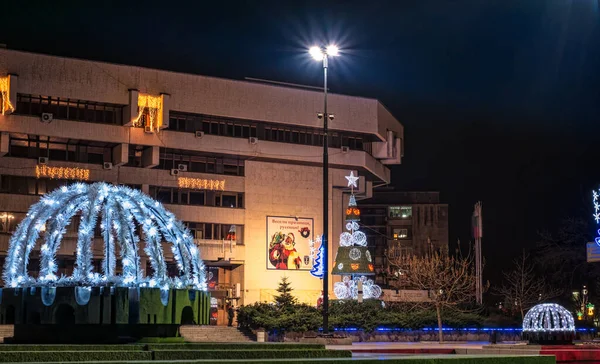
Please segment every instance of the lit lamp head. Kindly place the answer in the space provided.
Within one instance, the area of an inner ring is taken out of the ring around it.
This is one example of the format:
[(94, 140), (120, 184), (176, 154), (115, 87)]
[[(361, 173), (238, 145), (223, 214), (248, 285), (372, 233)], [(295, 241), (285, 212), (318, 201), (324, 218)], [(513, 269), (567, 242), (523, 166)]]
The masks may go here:
[(321, 61), (323, 60), (325, 56), (338, 56), (339, 54), (339, 50), (337, 46), (333, 45), (330, 45), (323, 49), (321, 47), (315, 46), (311, 47), (309, 50), (309, 54), (317, 61)]

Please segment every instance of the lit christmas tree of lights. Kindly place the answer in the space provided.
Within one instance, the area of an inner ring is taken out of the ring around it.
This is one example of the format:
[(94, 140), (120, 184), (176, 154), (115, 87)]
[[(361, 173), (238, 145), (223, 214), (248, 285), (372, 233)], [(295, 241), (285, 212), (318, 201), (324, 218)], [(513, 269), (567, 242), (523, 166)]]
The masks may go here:
[(344, 274), (341, 282), (334, 283), (334, 293), (338, 299), (358, 299), (359, 285), (362, 284), (363, 298), (367, 299), (372, 298), (379, 298), (382, 293), (381, 288), (377, 285), (363, 273), (347, 275), (341, 272), (348, 267), (338, 260), (341, 248), (355, 247), (348, 250), (349, 265), (354, 266), (351, 270), (356, 269), (360, 266), (359, 261), (366, 262), (370, 270), (369, 275), (373, 270), (372, 258), (367, 248), (367, 239), (366, 234), (359, 230), (360, 211), (357, 206), (354, 190), (357, 186), (358, 177), (351, 171), (350, 175), (345, 177), (348, 181), (348, 187), (351, 187), (351, 192), (349, 204), (346, 213), (346, 229), (349, 231), (341, 233), (340, 238), (340, 248), (336, 257), (337, 265), (334, 270), (338, 269), (340, 273), (334, 274)]
[[(103, 183), (86, 184), (76, 183), (60, 188), (43, 196), (39, 202), (33, 205), (12, 236), (4, 268), (3, 277), (8, 287), (63, 286), (77, 286), (84, 287), (101, 286), (158, 287), (162, 289), (190, 287), (204, 291), (207, 289), (204, 263), (188, 229), (159, 203), (140, 191), (126, 187)], [(75, 215), (81, 216), (77, 238), (76, 265), (72, 276), (57, 276), (56, 256), (67, 227)], [(92, 262), (93, 254), (92, 245), (95, 227), (99, 221), (104, 243), (104, 255), (101, 272), (94, 272)], [(161, 244), (164, 240), (169, 243), (180, 272), (179, 277), (169, 277)], [(38, 278), (29, 276), (27, 268), (30, 254), (39, 239), (41, 246), (40, 273)], [(142, 237), (145, 242), (145, 250), (153, 270), (152, 276), (145, 276), (140, 264), (138, 226), (141, 227)], [(119, 246), (122, 275), (116, 275), (117, 258), (114, 244)]]

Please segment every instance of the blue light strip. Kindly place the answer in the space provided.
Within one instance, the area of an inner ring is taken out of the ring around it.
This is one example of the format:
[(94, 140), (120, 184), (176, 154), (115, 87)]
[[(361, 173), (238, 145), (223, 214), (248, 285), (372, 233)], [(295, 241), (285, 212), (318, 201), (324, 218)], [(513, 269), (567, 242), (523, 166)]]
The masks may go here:
[[(492, 328), (488, 327), (480, 328), (457, 328), (443, 327), (441, 331), (461, 331), (476, 332), (481, 331), (486, 332), (490, 331), (513, 332), (521, 332), (523, 328)], [(438, 331), (438, 327), (428, 327), (419, 329), (401, 328), (397, 328), (380, 327), (376, 328), (376, 332), (394, 332), (417, 331)], [(347, 328), (334, 328), (334, 331), (349, 332), (364, 331), (360, 329), (355, 327), (349, 327)], [(576, 331), (581, 332), (597, 332), (596, 328), (577, 328)]]

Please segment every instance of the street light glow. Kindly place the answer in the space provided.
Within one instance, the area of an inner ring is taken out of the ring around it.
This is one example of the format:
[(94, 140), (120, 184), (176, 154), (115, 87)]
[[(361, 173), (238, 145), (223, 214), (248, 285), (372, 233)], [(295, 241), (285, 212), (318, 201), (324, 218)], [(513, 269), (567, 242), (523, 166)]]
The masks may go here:
[(337, 56), (339, 51), (338, 47), (334, 45), (329, 45), (326, 50), (327, 54), (327, 55), (332, 56)]
[(315, 46), (314, 46), (309, 49), (310, 56), (311, 55), (315, 60), (319, 61), (323, 60), (323, 53), (322, 51), (319, 47)]

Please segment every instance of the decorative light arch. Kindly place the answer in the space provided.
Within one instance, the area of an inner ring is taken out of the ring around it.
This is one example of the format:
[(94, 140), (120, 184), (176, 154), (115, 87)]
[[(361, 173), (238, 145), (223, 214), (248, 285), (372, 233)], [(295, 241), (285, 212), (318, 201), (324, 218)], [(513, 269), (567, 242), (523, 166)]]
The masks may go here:
[[(75, 183), (60, 188), (43, 196), (39, 202), (33, 205), (11, 238), (3, 274), (5, 284), (10, 287), (49, 286), (98, 286), (111, 285), (137, 287), (159, 287), (164, 289), (190, 287), (201, 290), (206, 290), (205, 268), (193, 239), (187, 228), (159, 203), (141, 192), (127, 187), (101, 183), (87, 184)], [(57, 277), (56, 255), (67, 227), (76, 214), (81, 215), (77, 239), (76, 265), (72, 276)], [(94, 230), (99, 219), (104, 243), (104, 255), (101, 272), (93, 272), (92, 249)], [(169, 242), (180, 272), (179, 277), (168, 277), (161, 241)], [(141, 268), (138, 247), (140, 240), (135, 225), (140, 226), (145, 245), (144, 249), (151, 263), (154, 275), (145, 277)], [(27, 268), (31, 251), (41, 239), (40, 273), (38, 278), (29, 276)], [(116, 276), (117, 259), (114, 245), (118, 243), (123, 271), (122, 275)]]

